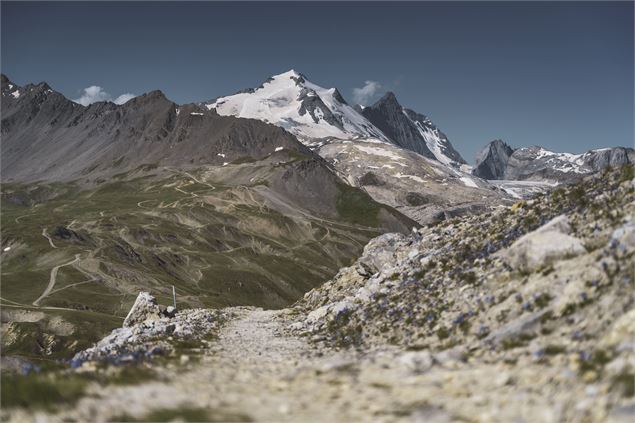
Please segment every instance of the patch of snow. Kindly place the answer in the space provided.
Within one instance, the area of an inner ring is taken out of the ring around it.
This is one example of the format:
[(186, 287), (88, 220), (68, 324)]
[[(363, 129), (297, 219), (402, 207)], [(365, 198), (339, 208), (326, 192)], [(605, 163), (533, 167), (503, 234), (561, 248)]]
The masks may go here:
[(223, 153), (218, 153), (217, 156), (224, 158), (225, 158), (226, 155)]
[(468, 164), (462, 164), (459, 168), (460, 171), (466, 173), (470, 174), (472, 172), (473, 168), (474, 167)]
[(204, 114), (199, 112), (191, 112), (190, 115), (201, 116), (205, 115)]
[(2, 250), (5, 252), (9, 251), (11, 248), (10, 246), (6, 247)]
[(543, 192), (558, 185), (558, 182), (532, 181), (497, 180), (489, 180), (488, 182), (493, 185), (496, 186), (514, 198), (521, 199), (531, 195)]
[(223, 162), (222, 166), (225, 166), (229, 164), (228, 162)]
[(400, 172), (398, 173), (393, 175), (394, 177), (399, 178), (406, 178), (411, 179), (417, 182), (424, 183), (425, 183), (425, 180), (415, 175), (411, 175), (403, 174)]
[(387, 157), (393, 160), (398, 161), (403, 159), (403, 157), (387, 149), (380, 148), (369, 146), (365, 146), (355, 145), (355, 148), (365, 153), (372, 155), (378, 156)]
[(478, 188), (478, 185), (470, 178), (466, 176), (462, 176), (464, 177), (460, 177), (460, 179), (463, 183), (464, 185), (469, 187)]
[(18, 99), (20, 97), (20, 93), (19, 90), (17, 90), (11, 93), (11, 95), (16, 99)]
[(428, 119), (423, 123), (410, 117), (406, 111), (407, 110), (402, 110), (403, 114), (414, 124), (422, 137), (425, 141), (428, 148), (433, 154), (437, 160), (445, 165), (453, 165), (458, 166), (459, 164), (444, 154), (444, 149), (447, 148), (445, 144), (446, 141), (442, 138), (442, 135), (439, 130), (432, 127), (425, 126), (424, 123), (430, 125), (432, 124)]
[(276, 152), (281, 151), (285, 148), (281, 146), (280, 147), (276, 147), (274, 151)]

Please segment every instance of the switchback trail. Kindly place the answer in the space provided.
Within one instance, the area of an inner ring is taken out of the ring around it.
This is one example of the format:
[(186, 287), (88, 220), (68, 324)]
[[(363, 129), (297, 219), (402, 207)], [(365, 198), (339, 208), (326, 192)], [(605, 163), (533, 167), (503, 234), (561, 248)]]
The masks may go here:
[(39, 306), (40, 301), (45, 298), (50, 294), (56, 283), (57, 274), (60, 268), (66, 266), (70, 265), (74, 263), (79, 260), (81, 254), (75, 254), (75, 258), (73, 260), (63, 264), (56, 266), (51, 270), (49, 283), (44, 291), (41, 296), (36, 299), (32, 304), (35, 306)]

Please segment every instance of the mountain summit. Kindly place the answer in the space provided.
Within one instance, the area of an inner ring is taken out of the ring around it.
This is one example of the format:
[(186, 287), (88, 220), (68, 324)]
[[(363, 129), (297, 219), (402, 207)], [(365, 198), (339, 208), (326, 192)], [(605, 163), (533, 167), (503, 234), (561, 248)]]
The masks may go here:
[(256, 119), (282, 127), (295, 135), (306, 144), (319, 145), (331, 138), (347, 140), (362, 138), (369, 138), (384, 142), (389, 142), (388, 138), (356, 111), (353, 107), (349, 106), (336, 88), (326, 89), (311, 82), (302, 74), (294, 70), (270, 77), (257, 88), (243, 90), (233, 95), (218, 98), (205, 104), (207, 108), (216, 110), (220, 115), (232, 115), (238, 117)]
[(326, 89), (308, 80), (306, 76), (294, 70), (271, 77), (258, 87), (242, 90), (231, 96), (221, 97), (205, 104), (208, 109), (214, 109), (220, 114), (261, 120), (284, 128), (295, 135), (305, 144), (316, 147), (335, 140), (361, 140), (390, 143), (415, 152), (434, 160), (457, 167), (466, 162), (452, 146), (447, 138), (426, 116), (402, 107), (393, 92), (388, 92), (372, 106), (366, 107), (357, 106), (351, 107), (336, 88)]

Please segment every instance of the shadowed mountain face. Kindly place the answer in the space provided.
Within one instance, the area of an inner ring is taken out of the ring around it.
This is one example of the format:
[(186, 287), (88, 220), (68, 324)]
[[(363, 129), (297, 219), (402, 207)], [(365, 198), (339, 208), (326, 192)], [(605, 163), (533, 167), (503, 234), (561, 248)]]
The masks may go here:
[(73, 103), (43, 83), (21, 87), (2, 77), (2, 294), (3, 320), (10, 323), (13, 342), (2, 346), (5, 353), (42, 357), (65, 357), (120, 323), (139, 290), (149, 290), (167, 302), (175, 285), (180, 306), (256, 305), (275, 309), (289, 304), (351, 262), (371, 238), (388, 231), (408, 232), (416, 223), (387, 206), (375, 202), (367, 194), (342, 182), (330, 165), (281, 128), (255, 120), (223, 116), (196, 105), (176, 105), (157, 90), (119, 105), (103, 101), (86, 107)]
[(418, 153), (424, 156), (442, 163), (458, 166), (467, 163), (453, 147), (445, 135), (425, 116), (401, 106), (392, 92), (388, 92), (372, 106), (361, 108), (361, 113), (374, 125), (380, 129), (398, 146)]
[(501, 140), (494, 140), (482, 149), (476, 156), (476, 165), (472, 173), (487, 180), (504, 179), (505, 170), (507, 166), (508, 161), (514, 150)]

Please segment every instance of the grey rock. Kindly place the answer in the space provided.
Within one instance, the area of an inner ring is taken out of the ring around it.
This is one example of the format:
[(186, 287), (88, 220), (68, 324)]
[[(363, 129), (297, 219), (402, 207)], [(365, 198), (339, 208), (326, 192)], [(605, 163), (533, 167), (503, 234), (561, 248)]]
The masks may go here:
[(432, 367), (434, 363), (434, 359), (431, 353), (426, 350), (421, 351), (415, 351), (407, 352), (401, 355), (398, 359), (401, 364), (405, 366), (412, 372), (416, 374), (422, 373), (426, 371)]
[(358, 260), (357, 265), (358, 273), (363, 276), (375, 274), (381, 270), (386, 264), (394, 260), (394, 252), (400, 247), (407, 244), (409, 238), (403, 234), (395, 233), (389, 233), (373, 239), (365, 247), (362, 255)]
[(535, 231), (522, 237), (516, 241), (508, 248), (502, 252), (503, 257), (509, 266), (518, 271), (525, 272), (533, 271), (547, 266), (559, 260), (570, 258), (587, 252), (579, 239), (557, 231)]
[(514, 181), (523, 180), (568, 182), (583, 176), (597, 173), (608, 167), (618, 167), (635, 162), (635, 152), (632, 148), (618, 147), (591, 150), (579, 155), (551, 152), (539, 146), (524, 147), (514, 150), (501, 140), (494, 140), (487, 145), (477, 154), (475, 167), (472, 172), (476, 176), (491, 180), (509, 180)]
[(125, 327), (130, 327), (148, 320), (157, 320), (161, 318), (161, 311), (155, 297), (153, 297), (149, 292), (140, 292), (137, 297), (133, 305), (125, 319), (123, 325)]
[(571, 227), (569, 221), (568, 215), (561, 215), (554, 218), (542, 226), (535, 230), (536, 233), (545, 232), (558, 232), (564, 234), (571, 234)]

